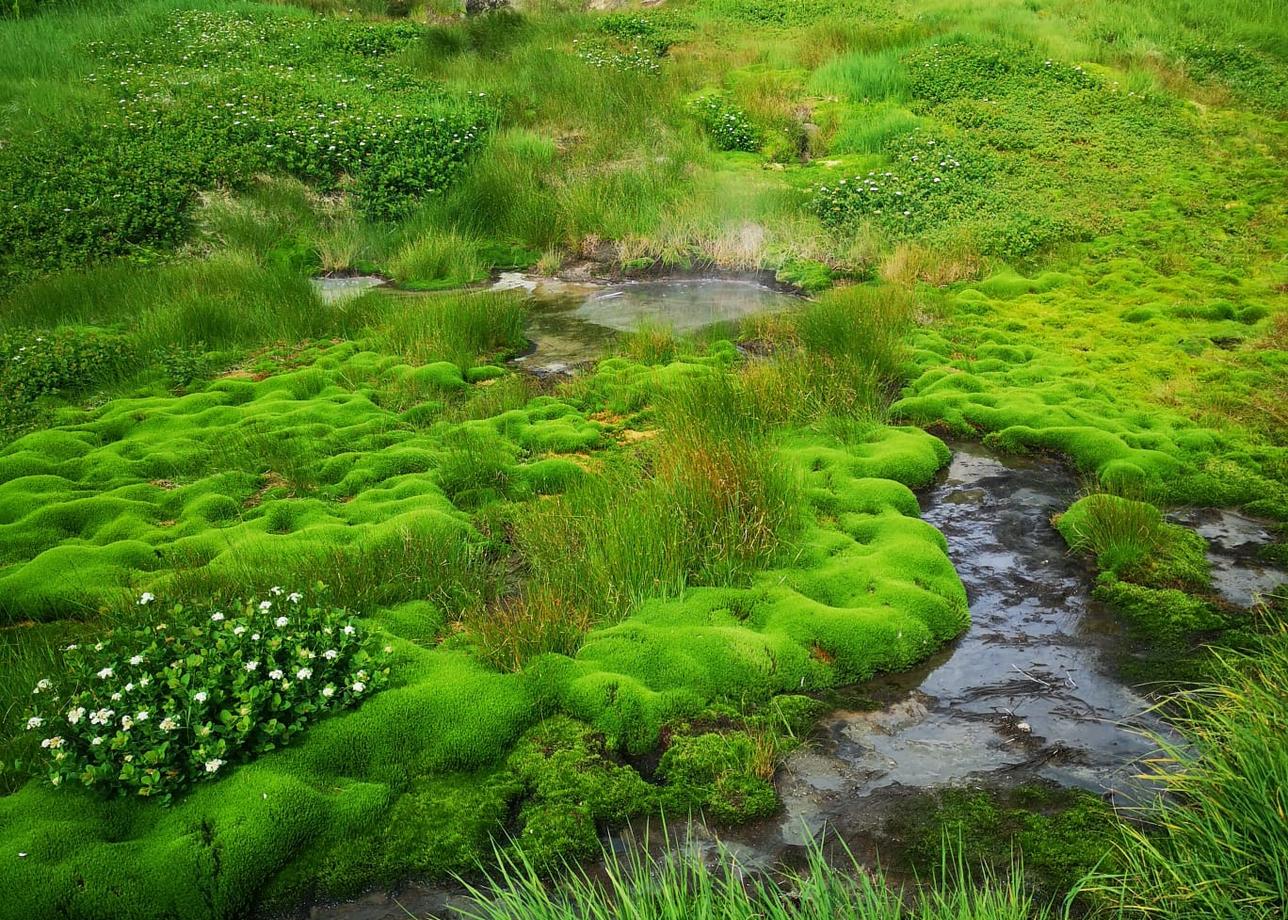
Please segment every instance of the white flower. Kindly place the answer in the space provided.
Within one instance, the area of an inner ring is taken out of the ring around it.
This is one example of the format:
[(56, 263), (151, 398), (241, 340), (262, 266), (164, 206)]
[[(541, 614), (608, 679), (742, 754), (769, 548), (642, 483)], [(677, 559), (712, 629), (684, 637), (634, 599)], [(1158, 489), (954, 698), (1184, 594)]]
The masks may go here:
[(204, 766), (207, 773), (212, 774), (216, 772), (224, 765), (225, 761), (217, 758), (206, 762)]
[(350, 624), (343, 627), (343, 634), (352, 636), (356, 631), (355, 627)]
[(91, 740), (91, 746), (98, 746), (102, 744), (104, 740), (102, 736), (97, 736)]
[(149, 717), (149, 711), (145, 710), (141, 710), (137, 712), (135, 717), (138, 722), (146, 721)]
[(260, 633), (254, 633), (251, 637), (252, 641), (258, 642), (261, 637)]
[(211, 615), (211, 620), (217, 623), (223, 621), (225, 618), (224, 614), (220, 612), (216, 612)]
[(90, 719), (91, 724), (96, 725), (105, 725), (114, 716), (114, 711), (107, 708), (102, 708), (91, 714)]
[(99, 679), (106, 679), (112, 677), (114, 673), (112, 667), (105, 667), (96, 673)]
[(70, 724), (74, 725), (83, 719), (86, 713), (86, 709), (83, 707), (75, 707), (67, 712), (67, 719)]
[(294, 604), (298, 604), (303, 597), (302, 593), (296, 592), (292, 592), (291, 594), (287, 595), (287, 599)]
[(133, 655), (129, 660), (130, 665), (135, 666), (140, 665), (143, 661), (143, 657), (140, 655)]
[(164, 731), (171, 731), (176, 729), (179, 727), (179, 723), (172, 717), (167, 717), (160, 722), (160, 728)]
[(149, 592), (144, 592), (140, 597), (137, 603), (141, 606), (146, 606), (155, 600), (155, 595)]
[(283, 588), (279, 586), (274, 586), (270, 589), (270, 593), (275, 596), (280, 596), (283, 592)]
[(393, 648), (391, 645), (386, 645), (383, 649), (384, 653), (388, 654), (393, 652)]
[(39, 716), (33, 716), (28, 719), (26, 725), (27, 730), (33, 730), (40, 727), (44, 724), (43, 718)]
[(47, 691), (53, 686), (49, 679), (40, 679), (33, 690), (33, 694), (36, 694)]
[(323, 657), (327, 660), (333, 660), (338, 657), (338, 652), (334, 649), (328, 649), (323, 653)]
[(305, 680), (312, 676), (312, 669), (307, 667), (302, 667), (296, 673), (296, 678), (299, 680)]
[(258, 661), (251, 661), (246, 663), (244, 667), (247, 672), (252, 672), (258, 669), (259, 663)]
[(245, 633), (246, 628), (240, 625), (235, 627), (233, 631), (235, 636), (239, 637)]
[(362, 693), (366, 689), (366, 685), (361, 681), (355, 681), (352, 685), (352, 690), (356, 693)]
[(61, 785), (62, 778), (61, 774), (56, 774), (51, 777), (50, 781), (52, 785), (57, 786)]
[(117, 702), (121, 700), (122, 696), (121, 692), (118, 691), (111, 694), (110, 698), (113, 702)]
[(285, 627), (289, 622), (288, 618), (284, 616), (280, 616), (274, 621), (276, 626), (279, 628)]
[(203, 703), (208, 699), (208, 694), (204, 691), (200, 691), (194, 695), (194, 700), (199, 703)]
[(275, 669), (268, 673), (271, 680), (280, 680), (283, 676), (283, 672), (279, 669)]
[(76, 644), (70, 644), (64, 648), (64, 651), (67, 652), (73, 651), (78, 649), (80, 647)]
[(322, 691), (322, 695), (326, 698), (331, 698), (335, 692), (335, 688), (332, 686), (326, 686)]
[(102, 651), (104, 647), (103, 642), (95, 643), (94, 650), (97, 651)]
[(42, 741), (42, 748), (51, 749), (56, 749), (61, 747), (65, 740), (60, 736), (55, 736), (53, 737), (47, 738)]
[(139, 684), (140, 687), (144, 687), (148, 686), (151, 682), (150, 677), (145, 676), (140, 679)]
[(258, 606), (260, 611), (267, 611), (271, 609), (272, 605), (272, 601), (268, 600), (265, 600), (260, 602)]
[(134, 682), (129, 682), (123, 688), (124, 692), (132, 692), (135, 688)]
[(134, 720), (129, 716), (127, 715), (122, 717), (121, 724), (123, 730), (128, 731), (132, 729), (134, 725)]

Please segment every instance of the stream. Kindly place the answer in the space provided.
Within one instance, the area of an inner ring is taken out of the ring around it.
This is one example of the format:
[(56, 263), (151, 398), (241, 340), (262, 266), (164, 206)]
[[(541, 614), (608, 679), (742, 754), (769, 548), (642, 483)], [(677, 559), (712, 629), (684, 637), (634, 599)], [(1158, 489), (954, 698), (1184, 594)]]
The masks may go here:
[[(1127, 642), (1112, 613), (1092, 597), (1093, 575), (1087, 561), (1071, 553), (1049, 520), (1077, 498), (1080, 483), (1072, 470), (1052, 458), (997, 455), (977, 443), (954, 443), (951, 463), (919, 497), (924, 518), (942, 531), (969, 598), (971, 625), (963, 635), (912, 670), (878, 677), (839, 694), (840, 705), (784, 763), (775, 780), (783, 808), (771, 819), (735, 828), (712, 828), (697, 818), (668, 827), (668, 837), (711, 858), (723, 846), (750, 870), (801, 864), (806, 844), (823, 832), (837, 836), (868, 865), (900, 847), (886, 826), (917, 797), (944, 787), (1005, 788), (1036, 780), (1085, 789), (1123, 804), (1137, 803), (1155, 792), (1136, 777), (1138, 763), (1156, 750), (1149, 733), (1168, 735), (1168, 726), (1149, 712), (1149, 701), (1120, 678), (1116, 664)], [(692, 280), (590, 285), (504, 274), (495, 287), (525, 289), (533, 298), (528, 334), (536, 345), (516, 363), (555, 374), (603, 356), (616, 335), (650, 322), (689, 332), (755, 314), (790, 308), (798, 299), (748, 281)], [(1201, 508), (1172, 513), (1171, 519), (1195, 528), (1208, 540), (1214, 592), (1238, 608), (1288, 579), (1284, 572), (1256, 562), (1256, 549), (1274, 538), (1267, 524), (1232, 512)], [(411, 885), (395, 895), (379, 891), (352, 903), (315, 907), (309, 916), (331, 920), (403, 920), (410, 916), (451, 916), (462, 895), (448, 887)], [(628, 828), (611, 832), (604, 842), (612, 848), (659, 847), (662, 836)]]

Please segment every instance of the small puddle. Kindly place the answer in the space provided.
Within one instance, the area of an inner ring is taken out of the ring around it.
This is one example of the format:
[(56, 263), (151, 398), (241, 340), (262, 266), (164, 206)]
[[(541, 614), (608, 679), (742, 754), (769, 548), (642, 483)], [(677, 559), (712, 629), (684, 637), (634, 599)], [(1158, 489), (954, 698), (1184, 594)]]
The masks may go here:
[(321, 300), (327, 304), (333, 304), (354, 298), (372, 288), (387, 285), (386, 279), (375, 276), (320, 276), (310, 279)]
[(532, 297), (526, 336), (534, 343), (534, 349), (515, 363), (546, 373), (564, 371), (604, 356), (620, 334), (651, 326), (670, 329), (679, 334), (688, 334), (757, 315), (783, 311), (800, 306), (800, 298), (750, 280), (709, 278), (679, 279), (602, 284), (562, 282), (511, 273), (500, 277), (493, 289), (523, 289)]
[(1225, 509), (1185, 509), (1168, 514), (1169, 520), (1191, 527), (1208, 542), (1207, 552), (1213, 591), (1226, 602), (1243, 609), (1250, 609), (1262, 598), (1288, 584), (1288, 572), (1258, 559), (1258, 554), (1262, 547), (1277, 542), (1273, 523)]

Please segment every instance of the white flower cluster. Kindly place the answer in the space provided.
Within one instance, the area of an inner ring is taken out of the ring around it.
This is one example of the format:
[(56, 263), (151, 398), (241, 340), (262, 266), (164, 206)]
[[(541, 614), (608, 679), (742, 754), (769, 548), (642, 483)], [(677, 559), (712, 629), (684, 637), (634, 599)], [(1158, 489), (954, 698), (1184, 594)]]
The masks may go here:
[(356, 702), (387, 671), (373, 669), (361, 630), (338, 609), (307, 607), (302, 594), (277, 587), (269, 595), (292, 605), (293, 616), (275, 616), (272, 599), (247, 603), (239, 613), (227, 608), (201, 616), (197, 622), (173, 633), (150, 626), (138, 628), (129, 640), (116, 635), (85, 650), (71, 645), (64, 654), (70, 681), (78, 687), (65, 702), (59, 699), (53, 679), (41, 679), (32, 690), (38, 709), (25, 720), (28, 732), (46, 729), (52, 724), (65, 725), (64, 731), (43, 738), (41, 745), (49, 754), (52, 783), (74, 778), (87, 784), (120, 784), (132, 778), (135, 794), (169, 794), (171, 786), (214, 775), (236, 758), (281, 746), (316, 713)]

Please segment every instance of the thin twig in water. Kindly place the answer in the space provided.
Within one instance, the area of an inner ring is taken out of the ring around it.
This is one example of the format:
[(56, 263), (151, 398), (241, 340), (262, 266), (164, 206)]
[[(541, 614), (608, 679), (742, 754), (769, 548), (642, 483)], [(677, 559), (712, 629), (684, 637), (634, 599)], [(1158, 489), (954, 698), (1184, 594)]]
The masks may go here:
[(1047, 681), (1031, 674), (1018, 666), (1013, 664), (1012, 667), (1014, 669), (1025, 677), (1039, 684), (1048, 689), (1051, 689), (1051, 684)]

